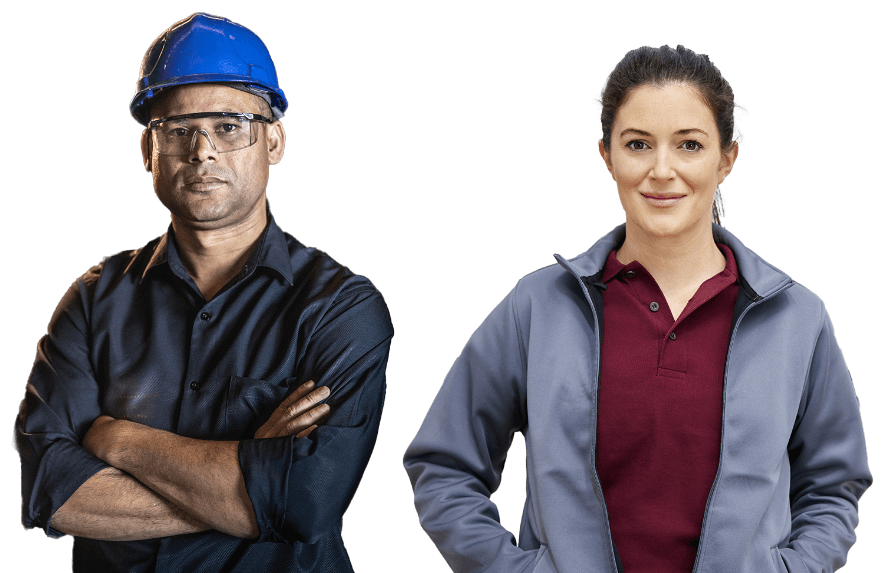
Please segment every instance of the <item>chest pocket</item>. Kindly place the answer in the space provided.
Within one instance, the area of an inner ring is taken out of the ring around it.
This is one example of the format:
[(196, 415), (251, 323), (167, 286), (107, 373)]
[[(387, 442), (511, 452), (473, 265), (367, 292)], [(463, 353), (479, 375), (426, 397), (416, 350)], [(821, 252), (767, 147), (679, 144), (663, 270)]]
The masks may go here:
[(226, 439), (250, 439), (261, 425), (268, 420), (271, 414), (287, 395), (290, 388), (296, 386), (297, 381), (295, 377), (287, 378), (277, 383), (251, 378), (233, 376), (230, 380), (226, 402), (225, 415), (224, 435)]

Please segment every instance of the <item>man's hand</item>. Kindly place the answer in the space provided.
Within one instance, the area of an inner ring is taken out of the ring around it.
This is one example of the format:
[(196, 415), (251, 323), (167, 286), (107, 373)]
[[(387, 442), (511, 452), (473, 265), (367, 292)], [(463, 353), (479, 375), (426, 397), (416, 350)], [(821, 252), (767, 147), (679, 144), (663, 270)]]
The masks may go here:
[(255, 438), (268, 438), (294, 435), (299, 438), (308, 436), (317, 426), (322, 419), (327, 416), (331, 409), (327, 404), (315, 405), (330, 396), (330, 390), (324, 386), (314, 390), (316, 384), (312, 381), (308, 381), (299, 387), (278, 406), (266, 423), (261, 426), (255, 433)]

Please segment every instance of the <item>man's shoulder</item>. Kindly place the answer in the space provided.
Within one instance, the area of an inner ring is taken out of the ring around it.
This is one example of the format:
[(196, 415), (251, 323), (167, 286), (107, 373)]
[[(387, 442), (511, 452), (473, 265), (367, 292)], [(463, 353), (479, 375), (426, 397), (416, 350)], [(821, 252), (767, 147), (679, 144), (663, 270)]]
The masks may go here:
[(154, 260), (158, 248), (165, 239), (165, 235), (153, 239), (142, 247), (130, 250), (125, 250), (109, 256), (105, 256), (100, 262), (89, 269), (76, 281), (86, 287), (92, 289), (97, 288), (100, 283), (117, 283), (128, 278), (140, 279)]
[(379, 293), (374, 284), (364, 275), (357, 274), (319, 248), (306, 246), (290, 234), (283, 232), (288, 248), (292, 273), (293, 284), (305, 286), (312, 289), (321, 289), (326, 292), (330, 290), (335, 293), (334, 300), (336, 301), (365, 292)]
[(291, 235), (284, 233), (289, 252), (292, 274), (292, 289), (296, 292), (298, 297), (312, 302), (310, 306), (316, 305), (318, 325), (337, 321), (346, 316), (350, 320), (361, 322), (359, 329), (364, 330), (369, 325), (376, 335), (385, 338), (391, 337), (393, 330), (388, 308), (382, 295), (373, 283), (365, 276), (357, 274), (322, 250), (304, 245)]

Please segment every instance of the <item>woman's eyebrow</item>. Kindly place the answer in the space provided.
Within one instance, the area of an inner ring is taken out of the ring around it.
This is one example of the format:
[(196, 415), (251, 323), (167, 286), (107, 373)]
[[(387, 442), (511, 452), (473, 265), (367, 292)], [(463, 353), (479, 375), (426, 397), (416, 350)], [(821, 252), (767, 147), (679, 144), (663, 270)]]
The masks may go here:
[[(648, 132), (634, 128), (628, 128), (620, 132), (620, 137), (630, 134), (638, 135), (644, 137), (652, 137), (652, 134)], [(695, 132), (703, 134), (707, 137), (708, 135), (705, 131), (698, 128), (688, 128), (682, 129), (674, 133), (677, 135), (685, 135), (690, 134)]]

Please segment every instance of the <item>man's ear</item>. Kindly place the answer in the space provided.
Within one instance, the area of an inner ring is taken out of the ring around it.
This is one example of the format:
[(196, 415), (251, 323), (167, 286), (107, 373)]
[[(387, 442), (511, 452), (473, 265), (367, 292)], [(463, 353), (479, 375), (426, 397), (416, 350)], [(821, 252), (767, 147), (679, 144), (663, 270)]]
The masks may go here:
[(278, 120), (266, 125), (267, 138), (266, 139), (268, 154), (269, 164), (272, 165), (279, 163), (283, 157), (286, 139), (286, 135), (282, 123)]
[(142, 133), (141, 140), (141, 147), (143, 163), (146, 171), (151, 172), (152, 170), (152, 159), (151, 140), (149, 130), (145, 129)]

